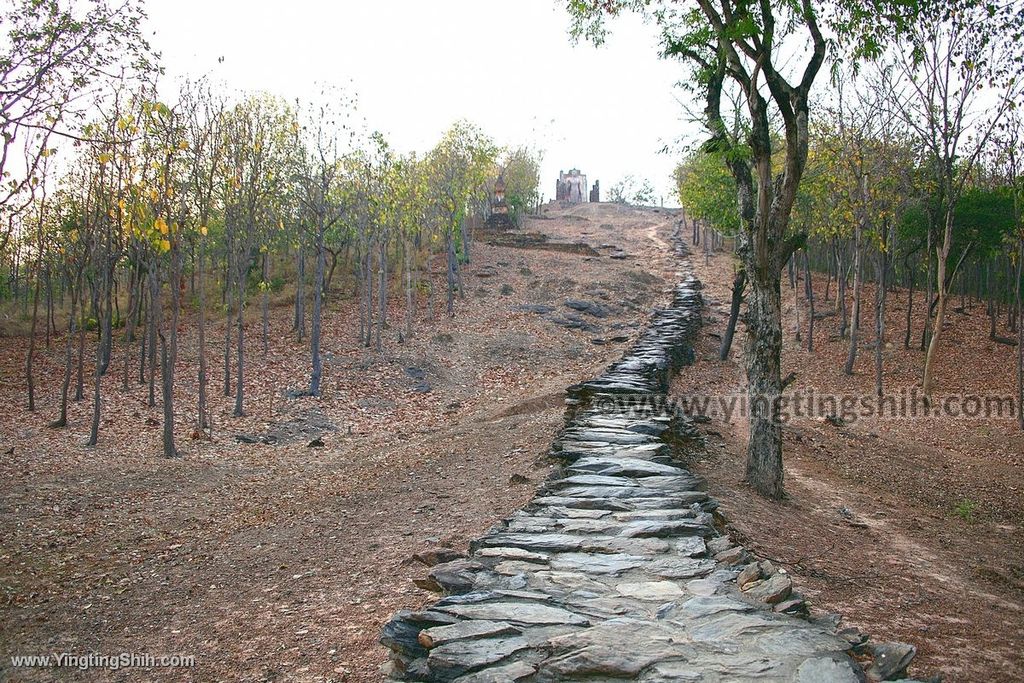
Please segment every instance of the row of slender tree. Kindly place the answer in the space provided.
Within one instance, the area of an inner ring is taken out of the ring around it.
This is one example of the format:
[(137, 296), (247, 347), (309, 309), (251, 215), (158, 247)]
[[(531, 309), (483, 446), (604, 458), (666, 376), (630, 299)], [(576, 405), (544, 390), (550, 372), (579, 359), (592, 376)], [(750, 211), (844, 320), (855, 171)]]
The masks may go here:
[[(149, 406), (162, 406), (163, 455), (176, 457), (174, 386), (180, 371), (178, 331), (191, 325), (197, 339), (195, 372), (198, 388), (194, 409), (195, 430), (210, 429), (209, 322), (214, 315), (223, 317), (223, 372), (216, 389), (234, 398), (234, 416), (246, 414), (246, 312), (258, 305), (262, 319), (259, 344), (266, 355), (270, 342), (270, 294), (294, 286), (293, 335), (310, 345), (310, 381), (292, 395), (319, 395), (323, 376), (322, 349), (325, 298), (351, 294), (339, 291), (337, 273), (343, 273), (359, 303), (358, 341), (379, 351), (389, 326), (403, 339), (413, 336), (417, 307), (434, 305), (434, 274), (442, 263), (447, 313), (454, 316), (462, 285), (461, 268), (471, 257), (474, 224), (489, 211), (494, 181), (502, 172), (514, 214), (537, 204), (539, 157), (528, 148), (502, 149), (475, 126), (456, 122), (426, 154), (400, 153), (379, 132), (366, 132), (350, 96), (327, 88), (315, 101), (290, 103), (269, 94), (228, 96), (204, 81), (185, 83), (169, 104), (157, 95), (158, 70), (145, 61), (122, 64), (111, 57), (80, 66), (93, 80), (71, 76), (62, 111), (41, 105), (5, 127), (6, 152), (21, 152), (28, 162), (10, 172), (0, 247), (0, 305), (31, 320), (26, 356), (27, 409), (36, 410), (35, 362), (39, 342), (49, 346), (63, 334), (65, 364), (54, 428), (68, 425), (68, 401), (92, 398), (89, 446), (99, 442), (104, 375), (119, 372), (122, 391), (135, 382), (146, 386)], [(83, 38), (77, 29), (60, 34), (61, 22), (84, 22), (113, 45), (138, 36), (143, 16), (133, 14), (115, 26), (110, 18), (123, 10), (96, 3), (103, 15), (83, 15), (52, 1), (31, 25), (15, 28), (51, 33), (51, 40), (11, 47), (10, 62), (39, 63), (23, 80), (26, 91), (64, 74), (35, 53)], [(388, 320), (389, 299), (404, 302), (403, 320)], [(92, 104), (67, 115), (84, 98)]]
[[(808, 240), (807, 225), (798, 219), (798, 197), (809, 165), (811, 133), (831, 105), (816, 98), (822, 81), (843, 82), (864, 71), (878, 71), (878, 87), (854, 87), (857, 97), (896, 100), (897, 107), (881, 106), (882, 122), (844, 127), (839, 137), (855, 143), (858, 130), (866, 142), (911, 139), (918, 167), (928, 170), (935, 230), (928, 248), (934, 250), (936, 311), (922, 375), (925, 394), (930, 393), (948, 300), (955, 207), (1000, 119), (1019, 102), (1024, 70), (1024, 8), (1018, 3), (995, 3), (982, 0), (878, 0), (868, 3), (839, 0), (800, 0), (782, 3), (733, 0), (576, 0), (567, 4), (573, 17), (572, 35), (599, 42), (607, 39), (609, 18), (630, 11), (643, 15), (657, 30), (661, 54), (686, 66), (684, 85), (701, 101), (691, 109), (707, 131), (701, 149), (715, 156), (734, 182), (737, 248), (746, 295), (744, 362), (751, 405), (745, 479), (759, 492), (774, 499), (785, 496), (781, 426), (773, 410), (786, 384), (781, 374), (782, 324), (782, 277), (787, 265)], [(846, 194), (858, 208), (855, 223), (862, 239), (867, 239), (869, 222), (888, 222), (868, 209), (877, 189), (866, 167)], [(832, 107), (850, 110), (854, 92), (841, 93)], [(855, 144), (844, 152), (844, 164), (859, 165)], [(890, 123), (900, 124), (892, 136), (887, 133)], [(855, 108), (873, 118), (874, 113), (859, 106)]]
[[(839, 334), (849, 342), (843, 373), (852, 374), (858, 354), (864, 345), (861, 316), (863, 283), (873, 281), (876, 286), (871, 340), (875, 358), (875, 394), (883, 393), (886, 335), (922, 352), (921, 384), (926, 394), (932, 391), (938, 332), (951, 297), (959, 297), (958, 309), (982, 301), (989, 317), (988, 336), (994, 342), (1015, 346), (1018, 403), (1024, 396), (1024, 354), (1020, 353), (1024, 252), (1024, 186), (1020, 163), (1024, 147), (1024, 120), (1008, 98), (996, 103), (972, 130), (961, 120), (928, 126), (926, 110), (934, 110), (935, 103), (901, 96), (889, 71), (876, 70), (853, 81), (859, 90), (838, 86), (832, 94), (837, 105), (822, 105), (821, 115), (809, 134), (807, 167), (798, 190), (791, 219), (807, 238), (787, 261), (784, 274), (795, 294), (799, 279), (804, 279), (802, 301), (798, 299), (796, 337), (814, 350), (814, 321), (826, 315), (839, 315)], [(676, 167), (675, 178), (680, 200), (695, 221), (694, 241), (711, 250), (739, 232), (735, 181), (717, 155), (698, 148)], [(898, 288), (903, 288), (908, 301), (902, 330), (885, 330), (886, 297)], [(721, 350), (722, 359), (728, 356), (746, 282), (746, 272), (739, 268), (733, 286), (733, 307)], [(968, 82), (957, 109), (962, 117), (970, 116), (977, 84)], [(914, 291), (926, 300), (925, 323), (921, 330), (913, 327)], [(813, 277), (825, 278), (824, 301), (815, 301)], [(954, 135), (958, 129), (963, 138), (936, 145), (934, 139)], [(949, 78), (941, 69), (933, 69), (924, 74), (934, 78)], [(943, 156), (943, 149), (960, 149), (955, 158)], [(950, 83), (932, 86), (933, 91), (950, 89)], [(1006, 97), (1019, 96), (1019, 90), (1004, 91)], [(942, 55), (932, 55), (932, 62), (941, 62)]]

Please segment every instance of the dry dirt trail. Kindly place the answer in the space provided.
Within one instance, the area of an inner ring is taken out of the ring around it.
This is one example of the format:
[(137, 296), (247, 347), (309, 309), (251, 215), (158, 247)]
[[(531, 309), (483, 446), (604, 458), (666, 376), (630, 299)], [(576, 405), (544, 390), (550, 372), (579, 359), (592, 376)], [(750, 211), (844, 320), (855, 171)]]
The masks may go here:
[[(159, 458), (160, 408), (146, 407), (144, 386), (121, 392), (120, 363), (103, 382), (104, 412), (99, 447), (81, 446), (88, 428), (89, 402), (72, 404), (69, 430), (50, 430), (64, 354), (62, 338), (38, 358), (38, 411), (24, 412), (23, 339), (0, 340), (0, 478), (0, 681), (52, 680), (54, 671), (10, 667), (9, 655), (66, 652), (184, 654), (196, 657), (194, 668), (109, 671), (58, 670), (61, 680), (377, 681), (386, 654), (378, 643), (381, 625), (398, 609), (426, 599), (410, 580), (423, 572), (408, 559), (415, 552), (441, 545), (459, 548), (526, 502), (552, 467), (545, 455), (564, 418), (564, 387), (595, 375), (636, 339), (653, 306), (667, 303), (676, 276), (672, 256), (663, 249), (675, 222), (672, 212), (599, 204), (548, 209), (521, 231), (545, 236), (521, 245), (490, 244), (480, 233), (464, 273), (465, 293), (452, 320), (443, 315), (442, 275), (435, 275), (435, 315), (427, 315), (423, 295), (413, 338), (399, 343), (396, 328), (386, 330), (383, 354), (357, 347), (351, 283), (342, 281), (326, 310), (324, 396), (285, 401), (281, 393), (308, 377), (307, 350), (290, 336), (290, 308), (273, 309), (270, 355), (259, 352), (257, 319), (248, 331), (248, 417), (231, 418), (232, 399), (213, 391), (214, 439), (189, 440), (195, 361), (194, 324), (183, 324), (177, 397), (181, 460)], [(211, 377), (220, 377), (222, 322), (209, 329)], [(323, 448), (306, 447), (325, 424), (338, 428), (322, 434)], [(274, 445), (236, 440), (271, 434), (280, 437)], [(396, 295), (389, 318), (401, 321), (404, 311)]]

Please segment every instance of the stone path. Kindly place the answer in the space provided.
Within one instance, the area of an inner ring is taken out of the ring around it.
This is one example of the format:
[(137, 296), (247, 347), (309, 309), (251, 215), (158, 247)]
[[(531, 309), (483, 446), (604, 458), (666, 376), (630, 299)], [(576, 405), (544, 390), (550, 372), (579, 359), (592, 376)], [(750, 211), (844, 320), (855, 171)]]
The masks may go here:
[[(381, 642), (392, 651), (386, 673), (397, 680), (473, 683), (515, 681), (785, 681), (842, 683), (863, 680), (864, 672), (850, 653), (871, 650), (856, 631), (835, 632), (835, 621), (813, 622), (801, 617), (807, 609), (784, 572), (753, 558), (718, 532), (712, 513), (717, 504), (702, 491), (700, 482), (671, 455), (696, 433), (688, 420), (665, 405), (670, 373), (692, 360), (692, 340), (700, 326), (700, 284), (688, 277), (676, 288), (669, 308), (659, 311), (634, 347), (599, 377), (569, 389), (570, 418), (552, 453), (566, 462), (563, 471), (541, 488), (531, 503), (472, 544), (469, 556), (444, 551), (426, 561), (437, 562), (417, 585), (445, 595), (424, 610), (399, 612), (384, 628)], [(914, 654), (897, 648), (877, 657), (867, 672), (875, 681), (899, 675)]]

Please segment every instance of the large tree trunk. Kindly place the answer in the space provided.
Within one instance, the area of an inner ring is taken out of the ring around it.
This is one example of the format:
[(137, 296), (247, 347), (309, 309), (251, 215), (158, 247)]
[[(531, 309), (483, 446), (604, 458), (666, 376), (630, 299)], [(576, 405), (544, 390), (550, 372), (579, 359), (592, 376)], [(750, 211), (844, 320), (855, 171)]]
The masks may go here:
[(776, 415), (777, 402), (781, 393), (781, 348), (782, 344), (781, 291), (778, 273), (750, 275), (750, 286), (747, 298), (747, 338), (745, 355), (749, 402), (749, 438), (746, 467), (746, 480), (761, 494), (774, 498), (784, 496), (781, 427)]

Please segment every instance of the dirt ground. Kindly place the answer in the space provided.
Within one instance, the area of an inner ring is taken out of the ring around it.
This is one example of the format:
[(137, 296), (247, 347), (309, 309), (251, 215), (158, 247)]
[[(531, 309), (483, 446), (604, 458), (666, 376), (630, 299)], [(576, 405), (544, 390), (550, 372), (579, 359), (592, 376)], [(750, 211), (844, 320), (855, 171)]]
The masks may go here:
[[(196, 343), (193, 320), (183, 323), (176, 394), (180, 460), (159, 458), (162, 412), (146, 405), (146, 389), (133, 381), (127, 393), (120, 390), (124, 349), (119, 348), (103, 387), (103, 419), (99, 446), (86, 449), (91, 400), (72, 404), (69, 429), (51, 430), (63, 364), (63, 337), (41, 352), (36, 365), (37, 411), (25, 411), (24, 338), (0, 338), (0, 680), (377, 681), (386, 650), (376, 643), (381, 626), (395, 610), (420, 606), (428, 597), (409, 580), (424, 573), (408, 560), (413, 553), (438, 545), (459, 548), (524, 503), (548, 472), (547, 448), (563, 420), (563, 390), (615, 359), (674, 282), (676, 265), (666, 244), (674, 219), (669, 212), (603, 204), (551, 210), (524, 228), (549, 236), (548, 244), (493, 247), (479, 234), (464, 276), (465, 293), (452, 320), (443, 314), (442, 276), (437, 275), (433, 318), (421, 307), (413, 338), (398, 342), (398, 323), (385, 331), (383, 354), (358, 347), (355, 303), (338, 294), (325, 310), (325, 386), (321, 398), (285, 399), (284, 392), (308, 382), (308, 351), (290, 332), (291, 310), (286, 304), (272, 310), (270, 353), (260, 352), (258, 317), (247, 327), (246, 418), (231, 418), (233, 399), (221, 394), (224, 322), (212, 323), (209, 336), (213, 439), (193, 439)], [(194, 668), (78, 672), (73, 669), (11, 669), (9, 656), (63, 653), (194, 655)], [(566, 298), (590, 300), (607, 308), (607, 318), (579, 317), (600, 327), (594, 332), (565, 329), (548, 318), (570, 314)], [(549, 304), (557, 310), (545, 315), (515, 309), (522, 304)], [(405, 312), (396, 296), (389, 320), (400, 321)], [(307, 447), (326, 424), (322, 448)]]
[[(1013, 420), (952, 418), (862, 419), (835, 424), (819, 418), (795, 417), (783, 428), (787, 501), (767, 502), (742, 483), (746, 419), (734, 416), (730, 421), (717, 417), (703, 427), (707, 449), (694, 463), (720, 502), (733, 534), (757, 552), (792, 571), (796, 583), (819, 611), (833, 611), (877, 640), (913, 642), (919, 653), (909, 672), (920, 679), (940, 675), (944, 681), (1024, 681), (1024, 436)], [(791, 391), (812, 388), (819, 393), (870, 395), (874, 392), (874, 287), (865, 287), (861, 347), (852, 377), (842, 374), (849, 341), (839, 338), (839, 316), (817, 319), (813, 353), (795, 339), (795, 299), (787, 281), (783, 283), (786, 329), (783, 373), (796, 372)], [(985, 307), (968, 303), (961, 313), (950, 313), (936, 373), (937, 396), (959, 393), (1013, 395), (1016, 381), (1013, 347), (989, 341)], [(729, 254), (717, 254), (707, 263), (694, 257), (694, 268), (706, 286), (709, 320), (695, 366), (685, 369), (673, 384), (676, 394), (726, 394), (742, 391), (742, 324), (729, 361), (717, 361), (720, 336), (727, 320), (733, 261)], [(912, 308), (914, 337), (910, 350), (903, 349), (907, 291), (889, 294), (885, 357), (886, 390), (893, 393), (918, 383), (924, 356), (917, 347), (923, 323), (924, 297), (918, 294)], [(817, 310), (824, 313), (834, 308), (835, 282), (825, 304), (825, 277), (814, 275)], [(806, 308), (800, 314), (806, 344)]]

